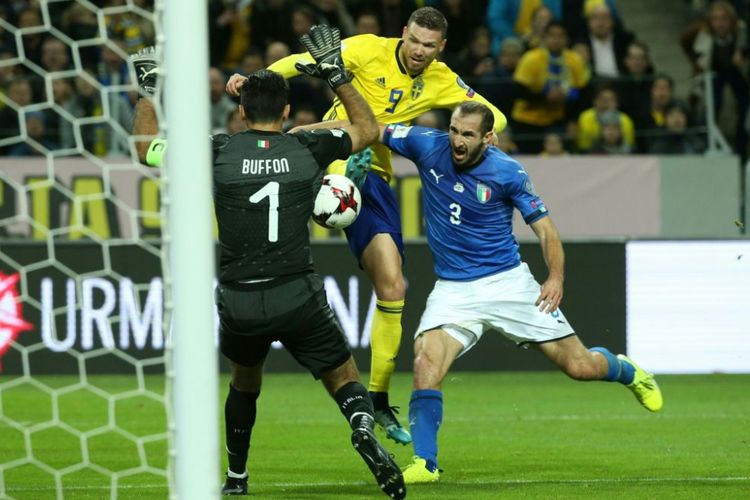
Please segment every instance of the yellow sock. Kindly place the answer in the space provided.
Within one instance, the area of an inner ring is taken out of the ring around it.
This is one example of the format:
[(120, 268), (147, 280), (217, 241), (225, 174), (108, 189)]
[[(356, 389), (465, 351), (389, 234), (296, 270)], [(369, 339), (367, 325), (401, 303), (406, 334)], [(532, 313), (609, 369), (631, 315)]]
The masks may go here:
[(372, 392), (388, 392), (391, 376), (395, 368), (395, 360), (399, 349), (402, 331), (401, 318), (405, 300), (395, 301), (385, 301), (377, 300), (371, 330), (371, 367), (370, 380), (368, 390)]

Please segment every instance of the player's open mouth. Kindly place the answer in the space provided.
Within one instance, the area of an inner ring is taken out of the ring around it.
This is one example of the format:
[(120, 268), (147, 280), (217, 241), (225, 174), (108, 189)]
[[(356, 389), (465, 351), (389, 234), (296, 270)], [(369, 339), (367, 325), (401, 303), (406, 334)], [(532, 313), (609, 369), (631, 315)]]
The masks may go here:
[(453, 150), (453, 159), (457, 161), (460, 161), (464, 159), (466, 155), (466, 152), (462, 150)]

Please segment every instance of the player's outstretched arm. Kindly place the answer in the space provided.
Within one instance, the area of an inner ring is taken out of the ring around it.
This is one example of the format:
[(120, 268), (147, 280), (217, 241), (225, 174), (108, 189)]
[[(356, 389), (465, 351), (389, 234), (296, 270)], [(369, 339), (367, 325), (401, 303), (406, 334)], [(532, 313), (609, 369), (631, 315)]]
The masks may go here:
[(373, 113), (370, 107), (358, 91), (351, 85), (349, 76), (345, 67), (341, 52), (341, 44), (339, 30), (325, 25), (316, 25), (311, 28), (308, 34), (303, 35), (300, 40), (314, 59), (314, 63), (297, 62), (296, 66), (299, 70), (313, 77), (324, 79), (336, 94), (344, 106), (350, 121), (350, 125), (344, 127), (348, 132), (352, 142), (352, 148), (354, 152), (360, 151), (377, 140), (378, 126)]
[(158, 122), (155, 108), (152, 99), (156, 91), (156, 82), (159, 71), (156, 52), (154, 47), (146, 47), (132, 55), (130, 59), (133, 65), (139, 89), (139, 98), (136, 104), (132, 134), (139, 137), (135, 142), (135, 146), (140, 162), (153, 166), (160, 166), (161, 154), (154, 154), (156, 150), (163, 152), (165, 142), (155, 137), (158, 133)]
[(564, 269), (564, 253), (558, 230), (548, 215), (530, 224), (530, 226), (538, 238), (548, 271), (547, 280), (542, 284), (541, 291), (536, 303), (541, 311), (551, 313), (557, 309), (562, 299), (563, 293)]

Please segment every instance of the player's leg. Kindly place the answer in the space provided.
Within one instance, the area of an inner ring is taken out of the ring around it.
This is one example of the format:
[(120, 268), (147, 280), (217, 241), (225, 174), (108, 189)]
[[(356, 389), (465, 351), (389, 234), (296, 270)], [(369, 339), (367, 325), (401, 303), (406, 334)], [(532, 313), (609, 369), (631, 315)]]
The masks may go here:
[(314, 276), (313, 293), (305, 307), (295, 313), (296, 332), (282, 337), (281, 341), (297, 361), (308, 369), (316, 379), (321, 379), (326, 389), (336, 402), (352, 429), (351, 442), (375, 477), (380, 488), (392, 498), (403, 498), (406, 494), (403, 478), (398, 466), (378, 441), (373, 431), (374, 423), (374, 412), (370, 398), (365, 388), (359, 381), (359, 374), (345, 337), (327, 302), (326, 295), (319, 277)]
[(599, 380), (621, 383), (630, 389), (642, 405), (650, 411), (658, 411), (662, 408), (663, 402), (661, 392), (652, 374), (647, 372), (639, 367), (631, 360), (623, 355), (616, 356), (604, 347), (595, 347), (587, 350), (578, 337), (574, 335), (560, 340), (538, 344), (537, 347), (565, 373), (573, 379), (586, 381)]
[(271, 340), (266, 337), (256, 337), (231, 333), (223, 327), (220, 333), (220, 347), (223, 354), (230, 360), (231, 370), (231, 381), (224, 409), (225, 423), (225, 443), (229, 467), (226, 473), (227, 477), (222, 489), (222, 495), (246, 495), (248, 491), (248, 475), (246, 467), (252, 431), (255, 423), (257, 410), (256, 404), (261, 390), (263, 363), (270, 347)]
[(391, 377), (395, 369), (395, 362), (400, 346), (402, 331), (401, 322), (404, 304), (405, 286), (402, 270), (402, 262), (400, 253), (390, 234), (381, 234), (375, 236), (367, 246), (362, 255), (361, 262), (374, 287), (377, 301), (373, 317), (371, 332), (371, 368), (369, 389), (376, 411), (376, 420), (384, 429), (388, 437), (402, 444), (408, 444), (411, 440), (409, 434), (400, 424), (396, 418), (388, 397)]
[(414, 363), (414, 380), (409, 409), (409, 419), (413, 442), (414, 454), (413, 462), (404, 469), (404, 479), (407, 484), (438, 481), (440, 475), (437, 459), (437, 437), (443, 413), (442, 382), (454, 360), (464, 349), (464, 345), (444, 330), (436, 329), (424, 333), (416, 339), (414, 347), (415, 354)]
[(400, 217), (395, 197), (387, 182), (371, 171), (362, 189), (363, 207), (358, 219), (346, 230), (348, 242), (353, 253), (359, 260), (374, 286), (377, 302), (371, 328), (371, 362), (369, 390), (375, 407), (377, 423), (384, 428), (388, 437), (399, 443), (408, 444), (411, 440), (409, 434), (398, 422), (390, 405), (388, 394), (390, 379), (395, 368), (395, 359), (398, 353), (402, 333), (401, 320), (404, 303), (405, 285), (401, 267), (402, 263), (403, 243), (401, 237)]

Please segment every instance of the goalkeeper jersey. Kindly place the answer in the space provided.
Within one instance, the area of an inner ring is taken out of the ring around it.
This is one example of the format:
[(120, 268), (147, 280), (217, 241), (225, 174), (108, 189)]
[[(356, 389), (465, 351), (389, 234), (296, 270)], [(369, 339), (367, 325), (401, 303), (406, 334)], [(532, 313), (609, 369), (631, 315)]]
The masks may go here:
[(351, 138), (342, 128), (289, 134), (250, 130), (230, 136), (223, 134), (211, 138), (214, 151), (213, 175), (215, 211), (219, 229), (220, 261), (219, 280), (223, 283), (236, 281), (270, 279), (313, 271), (308, 225), (325, 167), (333, 160), (345, 158), (351, 154)]
[[(385, 38), (372, 35), (359, 35), (345, 39), (342, 43), (342, 56), (347, 69), (353, 76), (353, 84), (371, 107), (379, 123), (396, 123), (409, 124), (416, 117), (432, 109), (441, 108), (452, 109), (466, 100), (476, 100), (490, 107), (495, 118), (495, 131), (501, 131), (508, 122), (502, 112), (464, 83), (458, 75), (442, 62), (434, 61), (420, 75), (410, 76), (398, 58), (398, 54), (402, 40), (397, 38)], [(372, 170), (389, 182), (392, 172), (390, 150), (381, 144), (371, 145), (374, 154)], [(278, 61), (267, 68), (288, 78), (301, 74), (293, 65), (301, 59), (308, 61), (313, 60), (309, 53), (291, 55)], [(337, 120), (348, 119), (344, 105), (336, 98), (332, 107), (325, 115), (324, 120)]]

